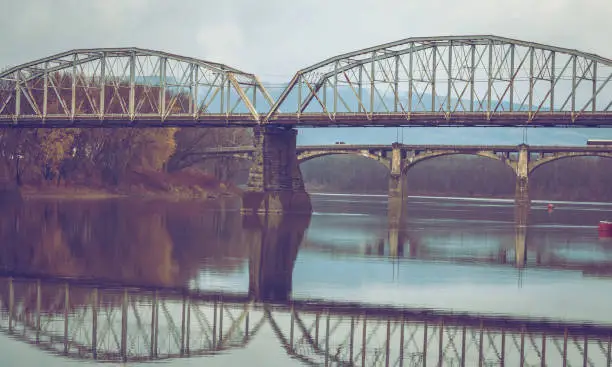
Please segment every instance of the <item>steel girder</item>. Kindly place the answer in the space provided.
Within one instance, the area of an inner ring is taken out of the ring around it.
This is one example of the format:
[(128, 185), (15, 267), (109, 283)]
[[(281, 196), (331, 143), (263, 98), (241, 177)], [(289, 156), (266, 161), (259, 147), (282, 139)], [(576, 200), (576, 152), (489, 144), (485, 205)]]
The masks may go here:
[(219, 125), (247, 123), (251, 125), (258, 124), (260, 120), (259, 114), (268, 111), (273, 101), (257, 78), (253, 75), (221, 64), (150, 50), (135, 48), (102, 48), (73, 50), (34, 61), (0, 72), (0, 124), (7, 125), (54, 126), (86, 125), (97, 126), (141, 124), (147, 126)]
[(282, 124), (292, 122), (300, 126), (402, 126), (467, 125), (497, 126), (502, 125), (612, 125), (612, 60), (584, 52), (489, 35), (410, 38), (333, 57), (297, 72), (266, 117), (266, 123)]

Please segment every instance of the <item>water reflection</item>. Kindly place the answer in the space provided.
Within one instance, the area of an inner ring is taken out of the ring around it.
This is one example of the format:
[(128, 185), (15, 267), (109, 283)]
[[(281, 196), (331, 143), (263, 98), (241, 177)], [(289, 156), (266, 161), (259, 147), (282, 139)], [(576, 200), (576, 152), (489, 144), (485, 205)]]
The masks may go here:
[(19, 340), (55, 354), (81, 360), (116, 361), (142, 361), (211, 355), (247, 346), (265, 324), (272, 329), (276, 337), (275, 343), (291, 356), (310, 365), (359, 365), (363, 366), (394, 365), (419, 365), (441, 363), (445, 365), (570, 365), (589, 360), (594, 365), (609, 364), (612, 328), (554, 321), (446, 313), (428, 310), (374, 307), (357, 304), (337, 303), (294, 302), (285, 304), (253, 304), (247, 297), (199, 292), (187, 292), (183, 289), (127, 288), (59, 278), (34, 279), (1, 276), (0, 281), (0, 330)]
[[(281, 348), (288, 355), (307, 364), (366, 365), (411, 365), (434, 364), (443, 359), (445, 365), (496, 365), (505, 360), (506, 365), (538, 363), (544, 358), (549, 365), (562, 365), (563, 359), (580, 364), (587, 358), (596, 366), (608, 361), (610, 328), (579, 325), (569, 320), (586, 320), (603, 325), (611, 322), (605, 296), (611, 290), (612, 245), (597, 238), (596, 224), (612, 207), (582, 203), (559, 204), (551, 214), (538, 202), (530, 209), (514, 207), (512, 202), (411, 198), (402, 222), (390, 223), (386, 212), (386, 197), (313, 196), (315, 211), (311, 217), (241, 217), (237, 202), (183, 203), (131, 201), (73, 202), (33, 201), (0, 210), (0, 314), (0, 328), (13, 337), (55, 353), (81, 359), (145, 361), (212, 354), (248, 346), (255, 337)], [(533, 315), (555, 318), (549, 322), (534, 320)], [(263, 337), (261, 328), (268, 328), (272, 334)]]

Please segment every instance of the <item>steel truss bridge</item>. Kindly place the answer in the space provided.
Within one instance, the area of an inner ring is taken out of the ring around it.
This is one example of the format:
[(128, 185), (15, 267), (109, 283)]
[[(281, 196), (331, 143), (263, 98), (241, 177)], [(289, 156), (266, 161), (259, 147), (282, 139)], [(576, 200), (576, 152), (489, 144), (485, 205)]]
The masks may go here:
[(287, 304), (257, 304), (245, 297), (235, 294), (217, 294), (186, 290), (117, 285), (102, 285), (91, 282), (54, 278), (12, 277), (4, 275), (0, 280), (0, 330), (14, 339), (33, 345), (49, 353), (78, 360), (117, 361), (153, 361), (163, 359), (210, 356), (236, 348), (246, 348), (264, 326), (269, 326), (287, 355), (308, 365), (327, 366), (410, 366), (442, 365), (450, 366), (611, 366), (612, 327), (541, 319), (523, 319), (499, 316), (483, 316), (417, 309), (411, 309), (355, 304), (295, 300)]
[(298, 71), (281, 94), (274, 99), (256, 76), (222, 64), (156, 51), (136, 48), (82, 49), (69, 51), (26, 63), (0, 72), (0, 125), (6, 127), (218, 126), (284, 126), (299, 127), (367, 126), (612, 126), (612, 60), (591, 53), (490, 35), (409, 38), (335, 56)]

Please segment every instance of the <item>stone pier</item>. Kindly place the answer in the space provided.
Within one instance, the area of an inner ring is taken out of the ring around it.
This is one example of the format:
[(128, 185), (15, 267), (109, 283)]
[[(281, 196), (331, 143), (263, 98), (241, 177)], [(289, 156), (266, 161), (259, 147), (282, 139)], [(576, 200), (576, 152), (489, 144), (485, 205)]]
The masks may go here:
[(300, 244), (310, 221), (310, 215), (276, 215), (272, 214), (265, 217), (256, 215), (243, 216), (244, 241), (248, 244), (250, 253), (249, 258), (249, 296), (256, 301), (286, 301), (290, 299), (292, 288), (292, 275)]
[(242, 214), (257, 214), (312, 213), (312, 208), (309, 196), (305, 190), (303, 181), (296, 154), (296, 140), (297, 130), (289, 128), (269, 127), (256, 127), (254, 131), (254, 162), (250, 171), (247, 188), (243, 195)]
[(403, 153), (398, 143), (394, 143), (392, 147), (391, 166), (391, 170), (389, 178), (388, 205), (388, 216), (390, 228), (399, 227), (402, 221), (403, 221), (407, 195), (406, 177), (402, 171)]
[(515, 201), (516, 205), (521, 206), (530, 206), (529, 189), (529, 162), (530, 154), (527, 145), (523, 144), (519, 146), (516, 174), (516, 180)]

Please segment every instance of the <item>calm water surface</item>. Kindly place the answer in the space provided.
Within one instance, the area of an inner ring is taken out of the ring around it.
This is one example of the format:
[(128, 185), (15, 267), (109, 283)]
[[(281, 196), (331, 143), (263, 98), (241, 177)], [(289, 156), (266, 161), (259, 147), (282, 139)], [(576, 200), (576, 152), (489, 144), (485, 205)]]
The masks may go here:
[(512, 201), (411, 197), (401, 225), (388, 223), (386, 196), (312, 195), (314, 213), (309, 217), (262, 220), (241, 218), (238, 202), (176, 203), (128, 200), (110, 201), (30, 201), (19, 207), (4, 207), (0, 212), (0, 366), (54, 366), (95, 364), (101, 361), (142, 365), (161, 360), (172, 365), (251, 366), (352, 365), (385, 366), (462, 365), (508, 366), (533, 365), (562, 366), (564, 355), (571, 365), (608, 366), (612, 317), (608, 307), (612, 293), (612, 242), (598, 238), (597, 222), (612, 217), (612, 204), (561, 202), (549, 213), (545, 203), (534, 202), (529, 213), (516, 210)]

